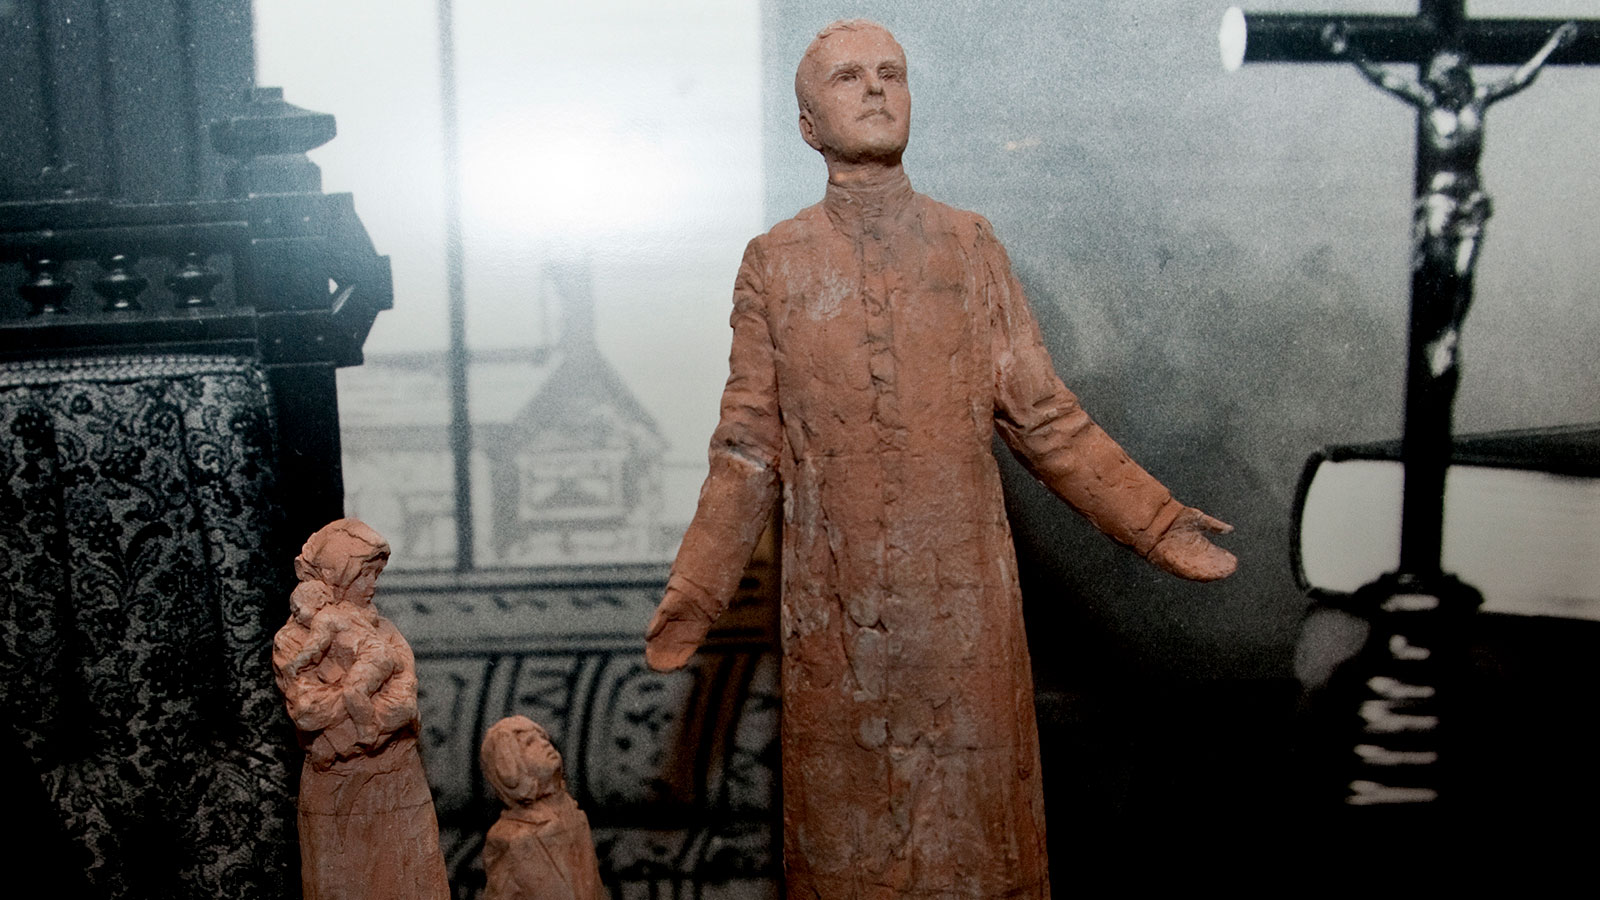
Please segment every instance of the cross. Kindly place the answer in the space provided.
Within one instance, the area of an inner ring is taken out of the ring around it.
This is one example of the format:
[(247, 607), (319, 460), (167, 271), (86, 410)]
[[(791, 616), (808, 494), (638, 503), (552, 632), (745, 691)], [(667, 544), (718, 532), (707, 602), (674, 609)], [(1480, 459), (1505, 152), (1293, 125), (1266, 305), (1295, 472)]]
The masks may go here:
[[(1460, 329), (1472, 299), (1473, 275), (1491, 205), (1477, 173), (1488, 106), (1529, 86), (1545, 65), (1600, 65), (1600, 21), (1468, 18), (1464, 0), (1420, 0), (1416, 16), (1339, 16), (1335, 14), (1243, 14), (1237, 7), (1227, 11), (1220, 36), (1225, 66), (1232, 69), (1245, 62), (1329, 62), (1353, 64), (1372, 85), (1418, 108), (1411, 293), (1404, 431), (1401, 454), (1405, 470), (1399, 569), (1367, 589), (1367, 598), (1402, 625), (1393, 626), (1391, 671), (1411, 670), (1413, 677), (1397, 679), (1385, 673), (1369, 681), (1370, 695), (1361, 707), (1370, 732), (1392, 729), (1356, 748), (1368, 767), (1351, 782), (1346, 802), (1357, 805), (1431, 803), (1437, 796), (1426, 777), (1408, 786), (1390, 776), (1398, 767), (1430, 768), (1438, 757), (1428, 738), (1410, 741), (1391, 730), (1402, 728), (1430, 736), (1438, 720), (1426, 701), (1434, 695), (1428, 677), (1418, 677), (1410, 663), (1445, 647), (1443, 620), (1477, 608), (1479, 594), (1441, 571), (1444, 483), (1452, 449), (1451, 420), (1458, 378), (1457, 351)], [(1518, 66), (1509, 76), (1491, 84), (1477, 84), (1471, 68), (1477, 64)], [(1414, 64), (1419, 76), (1413, 80), (1383, 64)]]

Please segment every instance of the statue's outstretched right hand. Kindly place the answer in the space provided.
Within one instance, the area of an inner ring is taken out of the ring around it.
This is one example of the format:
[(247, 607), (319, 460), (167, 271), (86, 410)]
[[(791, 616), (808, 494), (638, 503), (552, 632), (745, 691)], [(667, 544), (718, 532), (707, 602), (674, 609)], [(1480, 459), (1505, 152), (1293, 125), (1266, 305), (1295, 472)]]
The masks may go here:
[(682, 668), (704, 640), (712, 622), (712, 617), (682, 591), (669, 586), (647, 628), (645, 653), (647, 664), (653, 669), (664, 672)]
[(1233, 527), (1192, 507), (1186, 507), (1148, 554), (1148, 560), (1165, 571), (1186, 579), (1203, 582), (1219, 580), (1233, 573), (1237, 567), (1237, 557), (1212, 543), (1207, 536), (1232, 533)]

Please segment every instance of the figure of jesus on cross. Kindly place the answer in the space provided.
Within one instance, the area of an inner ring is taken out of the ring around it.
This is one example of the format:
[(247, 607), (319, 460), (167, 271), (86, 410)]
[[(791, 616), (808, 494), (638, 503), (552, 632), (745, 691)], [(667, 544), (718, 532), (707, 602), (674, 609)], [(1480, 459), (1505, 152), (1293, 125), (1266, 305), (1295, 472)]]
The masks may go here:
[[(1570, 43), (1577, 35), (1576, 23), (1566, 22), (1555, 31), (1535, 55), (1503, 80), (1481, 86), (1475, 82), (1467, 55), (1460, 50), (1444, 48), (1430, 56), (1421, 79), (1412, 79), (1372, 62), (1351, 38), (1344, 23), (1329, 23), (1322, 31), (1322, 41), (1332, 55), (1349, 59), (1373, 85), (1419, 108), (1418, 170), (1430, 175), (1415, 208), (1413, 266), (1420, 269), (1426, 261), (1449, 268), (1461, 280), (1472, 275), (1484, 225), (1491, 213), (1490, 199), (1480, 188), (1478, 168), (1483, 148), (1484, 116), (1489, 106), (1530, 86), (1550, 54)], [(1470, 295), (1457, 298), (1456, 321), (1463, 317)]]

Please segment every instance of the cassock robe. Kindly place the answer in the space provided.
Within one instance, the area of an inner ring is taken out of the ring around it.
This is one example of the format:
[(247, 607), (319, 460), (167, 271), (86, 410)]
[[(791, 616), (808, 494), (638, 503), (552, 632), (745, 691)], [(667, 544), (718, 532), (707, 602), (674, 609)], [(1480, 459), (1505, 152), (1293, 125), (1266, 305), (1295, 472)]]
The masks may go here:
[(995, 429), (1040, 479), (1107, 533), (1146, 554), (1183, 507), (1091, 421), (1056, 375), (1004, 250), (983, 218), (914, 193), (904, 176), (870, 192), (829, 185), (825, 200), (750, 242), (735, 281), (731, 369), (710, 451), (711, 469), (669, 583), (712, 614), (726, 606), (781, 488), (783, 501), (782, 640), (784, 853), (789, 897), (1048, 897), (1047, 859), (1032, 683), (1014, 555), (991, 438)]

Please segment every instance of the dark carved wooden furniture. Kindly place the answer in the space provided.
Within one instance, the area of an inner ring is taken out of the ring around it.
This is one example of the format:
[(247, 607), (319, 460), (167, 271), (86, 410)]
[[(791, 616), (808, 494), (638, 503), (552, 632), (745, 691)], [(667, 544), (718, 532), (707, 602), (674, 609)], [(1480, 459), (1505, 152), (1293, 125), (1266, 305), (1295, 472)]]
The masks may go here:
[(345, 195), (325, 195), (306, 152), (334, 137), (333, 117), (294, 108), (275, 90), (254, 88), (249, 0), (22, 0), (0, 4), (0, 349), (0, 710), (0, 745), (23, 800), (26, 863), (6, 867), (59, 893), (115, 897), (284, 897), (298, 893), (292, 820), (292, 742), (265, 663), (271, 632), (282, 619), (289, 563), (298, 540), (343, 512), (334, 368), (357, 363), (374, 316), (390, 305), (390, 278)]

